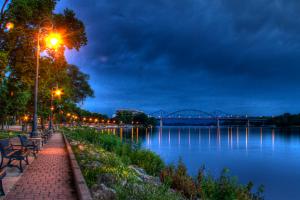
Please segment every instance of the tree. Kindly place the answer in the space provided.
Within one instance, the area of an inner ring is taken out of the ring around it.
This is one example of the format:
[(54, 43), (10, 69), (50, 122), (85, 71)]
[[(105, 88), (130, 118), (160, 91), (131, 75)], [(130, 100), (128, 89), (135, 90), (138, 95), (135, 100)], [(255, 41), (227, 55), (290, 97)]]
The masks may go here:
[(7, 67), (7, 53), (3, 51), (0, 51), (0, 83), (1, 85), (3, 78), (4, 80), (6, 65)]
[(121, 110), (116, 113), (116, 117), (115, 118), (116, 120), (125, 124), (132, 124), (133, 121), (135, 124), (139, 124), (145, 126), (151, 126), (149, 125), (155, 126), (156, 124), (156, 119), (151, 117), (149, 117), (144, 113), (140, 112), (136, 112), (128, 110)]
[(79, 102), (84, 100), (85, 98), (94, 96), (94, 93), (88, 82), (90, 76), (80, 71), (78, 67), (74, 65), (68, 65), (67, 68), (67, 73), (70, 78), (71, 98), (74, 102)]
[[(26, 111), (23, 106), (17, 106), (23, 104), (27, 110), (32, 110), (33, 104), (33, 91), (36, 61), (37, 32), (41, 23), (43, 27), (50, 24), (45, 19), (51, 20), (53, 24), (53, 32), (59, 32), (62, 36), (64, 45), (55, 50), (47, 49), (41, 39), (41, 50), (46, 52), (46, 56), (42, 57), (40, 60), (39, 100), (38, 104), (39, 108), (39, 115), (43, 118), (47, 117), (50, 111), (51, 87), (58, 86), (64, 89), (64, 93), (63, 98), (54, 102), (56, 106), (63, 107), (63, 104), (74, 104), (85, 99), (87, 97), (93, 96), (93, 91), (88, 83), (89, 76), (80, 71), (76, 66), (67, 64), (64, 54), (65, 48), (78, 50), (84, 45), (86, 45), (87, 41), (84, 24), (78, 19), (73, 11), (69, 9), (64, 10), (64, 12), (58, 14), (54, 12), (57, 0), (11, 0), (9, 3), (5, 0), (0, 18), (0, 76), (1, 98), (1, 106), (5, 112), (1, 110), (1, 115), (5, 116), (9, 114), (14, 115), (19, 115)], [(11, 21), (15, 27), (9, 31), (4, 31), (4, 25)], [(5, 77), (5, 70), (9, 65), (9, 76)], [(42, 37), (49, 33), (46, 31), (41, 34)], [(13, 94), (12, 98), (10, 98), (10, 94)], [(16, 110), (18, 107), (23, 109)]]
[(124, 110), (125, 111), (118, 111), (116, 114), (116, 119), (120, 122), (124, 123), (125, 124), (131, 124), (133, 120), (133, 116), (134, 117), (132, 112)]
[(147, 125), (148, 123), (148, 118), (146, 114), (144, 113), (138, 113), (133, 116), (133, 121), (138, 122), (140, 124)]
[[(66, 67), (64, 53), (65, 47), (78, 50), (87, 43), (87, 40), (84, 25), (80, 20), (76, 18), (75, 13), (67, 8), (62, 14), (57, 14), (53, 13), (57, 0), (12, 0), (8, 7), (4, 20), (5, 23), (12, 22), (15, 24), (15, 28), (4, 34), (5, 38), (0, 46), (1, 50), (7, 51), (9, 55), (8, 58), (9, 63), (17, 77), (21, 79), (25, 83), (31, 86), (34, 84), (34, 79), (36, 60), (35, 56), (36, 48), (36, 38), (39, 26), (41, 22), (43, 26), (50, 26), (47, 22), (42, 23), (46, 19), (52, 20), (53, 25), (53, 32), (59, 32), (62, 36), (64, 45), (55, 51), (47, 49), (43, 42), (41, 44), (41, 50), (47, 50), (49, 57), (53, 59), (57, 64), (57, 67), (61, 68)], [(45, 34), (49, 34), (46, 31)]]
[(5, 128), (4, 127), (4, 122), (8, 112), (8, 105), (9, 103), (8, 98), (8, 94), (7, 79), (3, 79), (1, 82), (0, 89), (0, 115), (1, 129)]
[(10, 79), (6, 76), (5, 78), (0, 86), (0, 121), (2, 125), (2, 130), (3, 128), (4, 121), (7, 121), (7, 117), (10, 116), (17, 116), (22, 114), (26, 111), (28, 102), (30, 98), (30, 93), (28, 90), (24, 90), (22, 87), (22, 82), (21, 84), (19, 80)]

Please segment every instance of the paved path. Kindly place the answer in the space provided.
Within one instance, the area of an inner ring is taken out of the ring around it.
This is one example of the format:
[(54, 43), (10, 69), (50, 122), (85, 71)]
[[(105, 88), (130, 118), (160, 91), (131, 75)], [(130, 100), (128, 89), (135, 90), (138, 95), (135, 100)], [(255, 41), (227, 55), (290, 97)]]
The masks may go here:
[(33, 161), (33, 163), (29, 165), (22, 176), (18, 181), (14, 187), (7, 195), (5, 199), (8, 200), (44, 200), (70, 200), (77, 199), (76, 194), (75, 188), (72, 183), (72, 174), (69, 161), (68, 156), (63, 139), (62, 134), (54, 134), (47, 144), (45, 145), (43, 149), (38, 155), (37, 159)]

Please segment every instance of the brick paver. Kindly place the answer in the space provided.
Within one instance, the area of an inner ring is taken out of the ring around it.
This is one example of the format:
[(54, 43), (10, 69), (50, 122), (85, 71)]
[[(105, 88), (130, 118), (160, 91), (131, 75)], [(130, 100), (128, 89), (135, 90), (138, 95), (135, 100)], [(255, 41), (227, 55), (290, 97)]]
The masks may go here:
[(68, 156), (63, 138), (61, 134), (57, 133), (52, 136), (48, 143), (39, 154), (37, 158), (33, 163), (29, 165), (20, 179), (16, 184), (12, 190), (8, 193), (5, 199), (8, 200), (16, 200), (20, 199), (25, 200), (41, 200), (45, 199), (50, 200), (70, 200), (77, 199), (74, 185), (72, 183), (72, 173)]

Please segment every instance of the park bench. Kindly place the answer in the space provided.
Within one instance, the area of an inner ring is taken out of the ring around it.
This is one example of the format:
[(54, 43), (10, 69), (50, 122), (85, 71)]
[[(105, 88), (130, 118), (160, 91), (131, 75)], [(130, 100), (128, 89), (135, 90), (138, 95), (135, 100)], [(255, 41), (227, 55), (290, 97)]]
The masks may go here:
[[(19, 172), (23, 172), (22, 161), (26, 161), (24, 162), (28, 165), (29, 164), (28, 159), (29, 151), (25, 149), (17, 149), (11, 144), (9, 139), (2, 139), (4, 140), (0, 140), (0, 144), (1, 160), (0, 168), (2, 169), (5, 167), (16, 167), (21, 171)], [(4, 159), (8, 159), (8, 160), (7, 164), (4, 164)], [(18, 162), (20, 163), (15, 163)]]
[(29, 150), (34, 156), (36, 159), (36, 154), (37, 154), (39, 150), (39, 146), (33, 141), (28, 140), (27, 136), (23, 135), (18, 135), (18, 139), (19, 138), (22, 150)]
[(6, 175), (6, 170), (4, 169), (0, 169), (0, 196), (4, 196), (5, 194), (3, 187), (3, 185), (2, 181)]
[(47, 143), (50, 138), (52, 134), (53, 133), (49, 130), (45, 130), (41, 132), (42, 144), (43, 145)]

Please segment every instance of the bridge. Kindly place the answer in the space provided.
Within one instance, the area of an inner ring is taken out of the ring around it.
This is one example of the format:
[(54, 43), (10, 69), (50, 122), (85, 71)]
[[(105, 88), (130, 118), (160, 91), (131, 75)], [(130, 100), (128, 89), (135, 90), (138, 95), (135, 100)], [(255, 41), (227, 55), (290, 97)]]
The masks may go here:
[(224, 112), (224, 111), (219, 110), (215, 110), (211, 112), (201, 111), (203, 110), (191, 109), (183, 109), (185, 110), (180, 110), (173, 112), (168, 112), (163, 110), (159, 110), (155, 112), (148, 114), (149, 117), (153, 117), (160, 121), (160, 125), (163, 125), (165, 121), (168, 124), (180, 124), (185, 121), (188, 125), (188, 122), (195, 124), (206, 124), (220, 126), (220, 124), (230, 123), (233, 124), (245, 125), (249, 126), (255, 124), (259, 124), (264, 125), (267, 120), (264, 118), (245, 115), (236, 115)]

